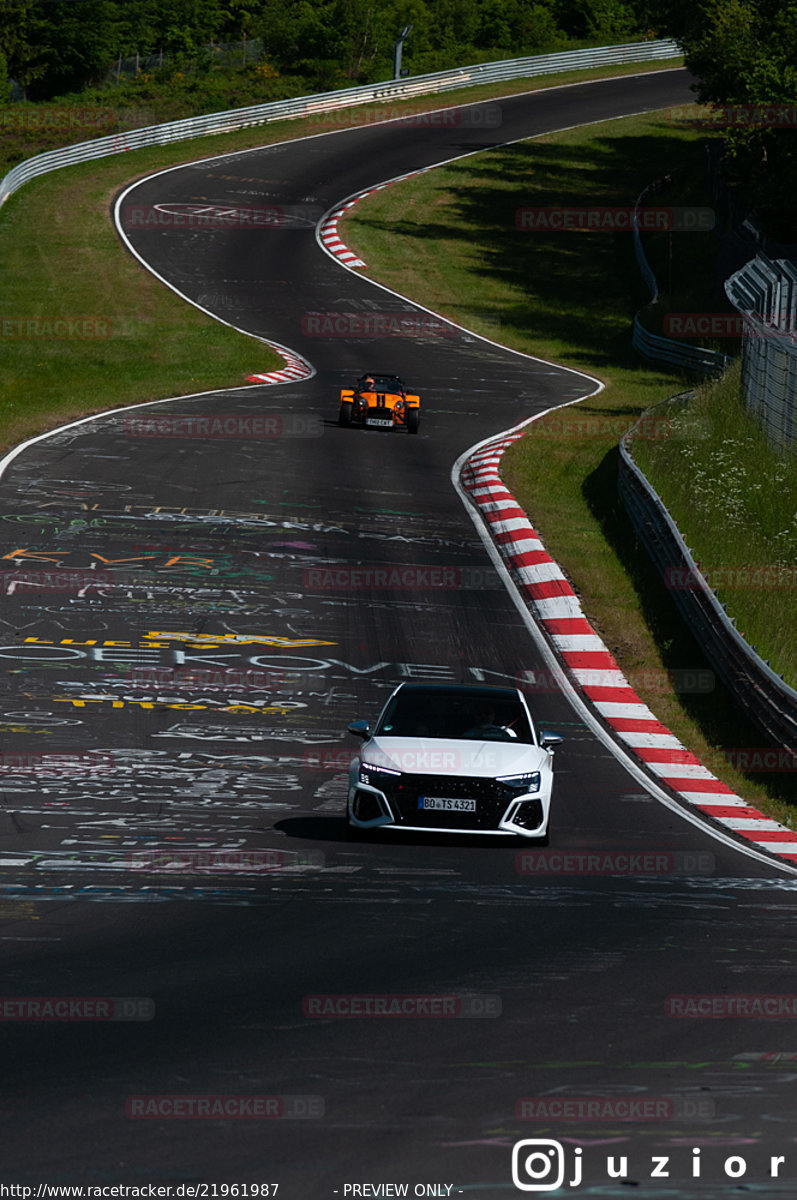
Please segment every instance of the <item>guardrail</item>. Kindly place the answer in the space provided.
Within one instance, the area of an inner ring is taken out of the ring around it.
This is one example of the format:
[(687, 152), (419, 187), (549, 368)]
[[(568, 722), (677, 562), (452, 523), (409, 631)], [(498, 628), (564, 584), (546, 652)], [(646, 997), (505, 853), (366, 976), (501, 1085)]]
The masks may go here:
[[(665, 363), (691, 372), (709, 376), (720, 374), (733, 362), (733, 358), (700, 346), (692, 346), (650, 332), (646, 329), (637, 313), (634, 318), (632, 336), (632, 345), (644, 358)], [(637, 216), (639, 210), (647, 201), (649, 195), (660, 190), (666, 180), (658, 180), (644, 188), (635, 202), (633, 235), (635, 256), (643, 279), (650, 293), (649, 305), (655, 303), (659, 296), (658, 282), (644, 252)]]
[(633, 347), (646, 358), (661, 362), (693, 372), (709, 376), (720, 373), (734, 362), (732, 358), (699, 346), (685, 346), (665, 337), (651, 333), (643, 326), (638, 313), (634, 318), (632, 340)]
[(458, 68), (376, 85), (369, 85), (252, 106), (153, 126), (103, 137), (32, 157), (12, 169), (0, 182), (0, 206), (23, 184), (44, 173), (78, 163), (153, 145), (160, 145), (211, 134), (229, 132), (282, 119), (305, 117), (372, 102), (382, 103), (455, 89), (606, 65), (664, 60), (682, 56), (682, 51), (674, 40), (659, 40), (534, 56)]
[(670, 514), (658, 494), (633, 459), (631, 448), (635, 426), (621, 439), (618, 490), (633, 526), (678, 609), (711, 664), (747, 716), (776, 744), (797, 752), (797, 694), (741, 636), (701, 572)]
[(770, 441), (781, 447), (792, 447), (797, 437), (795, 421), (797, 402), (797, 265), (785, 259), (771, 260), (762, 253), (725, 281), (725, 290), (731, 302), (743, 316), (746, 334), (742, 346), (742, 388), (747, 410), (758, 418)]

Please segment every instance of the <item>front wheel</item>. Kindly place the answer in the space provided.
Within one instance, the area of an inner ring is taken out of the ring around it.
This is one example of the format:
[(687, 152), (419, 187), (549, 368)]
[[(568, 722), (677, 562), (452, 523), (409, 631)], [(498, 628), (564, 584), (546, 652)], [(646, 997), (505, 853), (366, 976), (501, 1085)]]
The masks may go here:
[(339, 425), (343, 427), (348, 427), (352, 426), (353, 401), (344, 401), (340, 403), (339, 418)]
[(418, 408), (412, 408), (407, 410), (406, 419), (407, 429), (409, 434), (418, 434), (420, 414)]

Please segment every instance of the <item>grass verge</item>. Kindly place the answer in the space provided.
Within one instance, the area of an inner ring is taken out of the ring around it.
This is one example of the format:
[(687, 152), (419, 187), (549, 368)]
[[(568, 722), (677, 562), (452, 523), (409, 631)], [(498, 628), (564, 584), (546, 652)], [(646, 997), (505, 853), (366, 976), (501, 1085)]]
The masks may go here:
[[(739, 365), (718, 380), (701, 388), (686, 409), (664, 405), (656, 413), (669, 423), (672, 435), (667, 444), (648, 440), (633, 444), (634, 457), (670, 510), (678, 515), (678, 527), (709, 582), (751, 645), (759, 648), (792, 687), (797, 686), (797, 609), (789, 602), (797, 584), (797, 459), (780, 454), (771, 446), (755, 420), (746, 413), (740, 398)], [(699, 436), (680, 436), (686, 426), (699, 431)]]
[(790, 822), (797, 793), (789, 778), (742, 775), (722, 758), (727, 749), (760, 745), (761, 737), (743, 718), (719, 682), (710, 694), (672, 690), (673, 671), (704, 671), (708, 666), (637, 541), (617, 494), (618, 440), (645, 408), (684, 388), (688, 382), (670, 370), (640, 365), (630, 347), (630, 325), (635, 308), (646, 300), (628, 233), (527, 233), (516, 228), (515, 215), (521, 205), (628, 205), (651, 180), (677, 167), (687, 174), (702, 169), (700, 135), (654, 114), (564, 132), (484, 153), (390, 187), (361, 202), (344, 221), (344, 241), (361, 255), (381, 282), (472, 329), (509, 346), (599, 376), (606, 385), (601, 393), (536, 422), (529, 435), (514, 445), (503, 459), (503, 476), (528, 513), (552, 555), (562, 564), (589, 616), (644, 700), (692, 751), (708, 760), (727, 784), (778, 819)]

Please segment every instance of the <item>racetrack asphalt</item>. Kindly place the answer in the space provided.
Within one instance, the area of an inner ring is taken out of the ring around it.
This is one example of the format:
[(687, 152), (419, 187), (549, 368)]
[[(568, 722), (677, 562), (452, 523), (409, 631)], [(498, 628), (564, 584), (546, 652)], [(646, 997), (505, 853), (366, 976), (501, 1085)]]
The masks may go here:
[[(2, 1182), (96, 1184), (279, 1183), (278, 1197), (381, 1195), (345, 1187), (407, 1182), (410, 1195), (512, 1195), (511, 1146), (520, 1138), (558, 1138), (571, 1169), (579, 1145), (592, 1194), (624, 1196), (628, 1183), (606, 1181), (605, 1152), (627, 1156), (637, 1196), (731, 1196), (726, 1157), (746, 1156), (748, 1188), (763, 1196), (793, 1193), (790, 1077), (783, 1019), (762, 1020), (751, 994), (790, 998), (792, 877), (723, 844), (655, 801), (553, 688), (534, 697), (537, 724), (565, 735), (557, 754), (552, 848), (561, 857), (529, 857), (527, 846), (439, 837), (346, 841), (342, 818), (350, 719), (373, 716), (400, 679), (508, 682), (543, 665), (520, 612), (498, 578), (449, 477), (454, 459), (485, 436), (593, 389), (583, 377), (459, 333), (383, 339), (314, 338), (308, 318), (323, 311), (413, 313), (414, 307), (329, 259), (315, 243), (315, 220), (346, 196), (396, 175), (500, 143), (582, 123), (679, 104), (691, 98), (685, 72), (671, 71), (501, 99), (501, 127), (374, 125), (199, 162), (146, 179), (120, 200), (120, 223), (135, 252), (172, 287), (234, 325), (293, 349), (317, 372), (299, 383), (230, 390), (95, 419), (38, 442), (11, 462), (1, 481), (8, 561), (61, 578), (45, 595), (16, 586), (6, 598), (4, 751), (18, 767), (4, 772), (0, 912), (8, 997), (144, 997), (143, 1021), (3, 1021)], [(395, 371), (421, 391), (424, 413), (417, 438), (337, 427), (337, 390), (364, 369)], [(462, 1016), (330, 1017), (319, 997), (465, 997)], [(176, 1119), (150, 1098), (280, 1097), (272, 1118)], [(200, 206), (228, 213), (263, 205), (289, 218), (268, 228), (201, 227), (176, 220)], [(149, 425), (148, 416), (222, 417), (222, 437), (191, 436), (191, 422)], [(675, 997), (724, 997), (725, 1019), (692, 1016)], [(401, 567), (401, 585), (375, 591), (367, 572)], [(785, 1188), (768, 1177), (768, 1154), (786, 1154)], [(654, 1154), (670, 1156), (669, 1177), (649, 1179)], [(692, 1178), (692, 1146), (704, 1147), (702, 1178)]]

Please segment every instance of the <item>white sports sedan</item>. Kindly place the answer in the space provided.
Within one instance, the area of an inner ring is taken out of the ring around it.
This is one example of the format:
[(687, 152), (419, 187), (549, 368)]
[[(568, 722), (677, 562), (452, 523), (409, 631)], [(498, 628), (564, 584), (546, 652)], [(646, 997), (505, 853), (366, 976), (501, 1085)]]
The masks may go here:
[(384, 828), (429, 832), (490, 834), (533, 838), (543, 845), (548, 843), (553, 772), (553, 747), (563, 739), (557, 734), (540, 730), (539, 737), (522, 694), (516, 688), (403, 683), (392, 693), (373, 730), (363, 720), (351, 723), (348, 731), (363, 739), (363, 746), (350, 767), (347, 818), (351, 833)]

